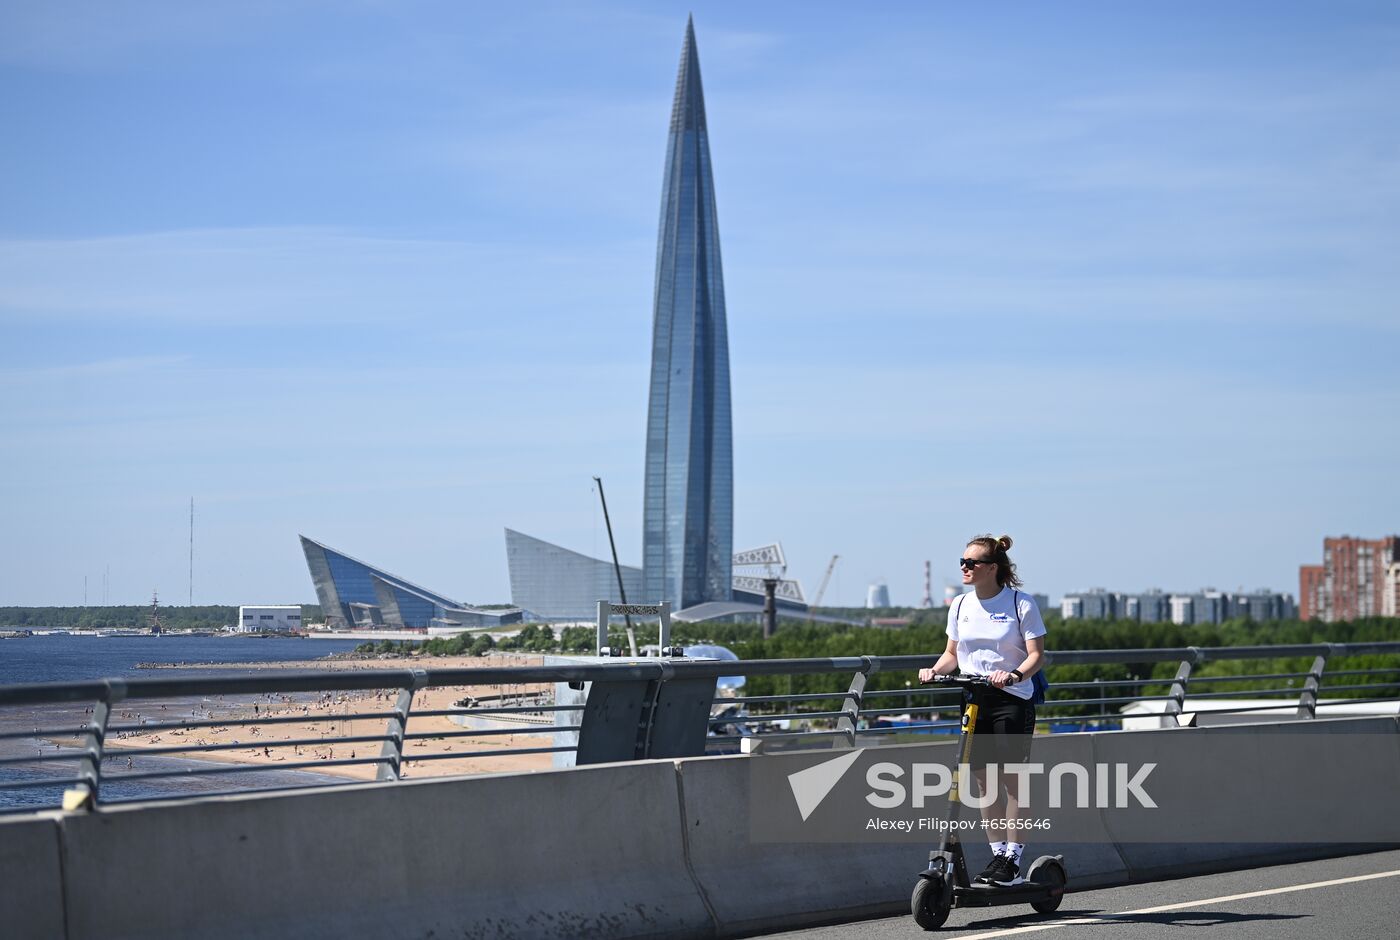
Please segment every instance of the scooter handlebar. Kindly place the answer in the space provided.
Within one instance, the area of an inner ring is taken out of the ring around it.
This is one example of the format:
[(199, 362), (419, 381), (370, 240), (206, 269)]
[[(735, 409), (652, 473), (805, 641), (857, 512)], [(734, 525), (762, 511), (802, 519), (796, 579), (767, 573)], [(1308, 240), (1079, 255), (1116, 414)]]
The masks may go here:
[(976, 675), (938, 675), (933, 678), (930, 684), (941, 685), (950, 685), (964, 688), (983, 687), (989, 687), (991, 683), (987, 677)]

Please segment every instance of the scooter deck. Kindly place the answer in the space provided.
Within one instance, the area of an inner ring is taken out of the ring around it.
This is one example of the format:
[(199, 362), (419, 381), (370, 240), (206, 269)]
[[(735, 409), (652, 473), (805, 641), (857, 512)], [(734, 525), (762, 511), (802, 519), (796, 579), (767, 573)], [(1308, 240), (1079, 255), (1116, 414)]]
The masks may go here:
[(953, 907), (984, 907), (1027, 903), (1047, 899), (1051, 896), (1051, 888), (1046, 885), (1027, 881), (1013, 885), (994, 885), (979, 883), (966, 887), (955, 887), (953, 893)]

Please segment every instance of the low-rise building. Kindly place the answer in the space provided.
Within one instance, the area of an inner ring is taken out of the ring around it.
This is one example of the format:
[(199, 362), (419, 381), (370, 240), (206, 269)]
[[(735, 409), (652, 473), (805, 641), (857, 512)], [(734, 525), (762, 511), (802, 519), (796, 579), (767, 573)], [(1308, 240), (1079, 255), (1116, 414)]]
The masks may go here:
[(236, 628), (237, 632), (250, 633), (300, 632), (302, 628), (302, 609), (300, 605), (269, 605), (255, 606), (245, 605), (239, 607), (239, 619)]
[(1095, 588), (1087, 591), (1066, 595), (1061, 601), (1061, 611), (1064, 619), (1116, 619), (1119, 615), (1119, 596), (1109, 592), (1102, 588)]
[(1247, 593), (1229, 594), (1209, 587), (1192, 594), (1178, 593), (1168, 594), (1157, 588), (1138, 594), (1117, 593), (1098, 588), (1093, 590), (1064, 596), (1060, 604), (1063, 619), (1107, 619), (1130, 620), (1144, 623), (1171, 622), (1179, 625), (1219, 623), (1231, 619), (1246, 619), (1264, 622), (1290, 619), (1298, 615), (1293, 596), (1264, 590)]

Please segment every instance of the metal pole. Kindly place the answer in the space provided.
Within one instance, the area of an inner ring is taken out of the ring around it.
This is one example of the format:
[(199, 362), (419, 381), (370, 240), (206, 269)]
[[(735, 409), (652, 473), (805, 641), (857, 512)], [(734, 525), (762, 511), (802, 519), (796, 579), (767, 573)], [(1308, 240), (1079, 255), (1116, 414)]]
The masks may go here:
[(765, 597), (763, 611), (763, 635), (765, 639), (773, 636), (776, 628), (776, 604), (775, 595), (778, 579), (772, 578), (763, 578)]
[[(627, 602), (624, 585), (604, 493), (603, 485), (600, 477), (592, 477), (597, 484), (610, 544), (621, 603), (626, 606)], [(634, 631), (629, 613), (625, 614), (627, 634), (631, 656), (636, 657), (638, 653)]]

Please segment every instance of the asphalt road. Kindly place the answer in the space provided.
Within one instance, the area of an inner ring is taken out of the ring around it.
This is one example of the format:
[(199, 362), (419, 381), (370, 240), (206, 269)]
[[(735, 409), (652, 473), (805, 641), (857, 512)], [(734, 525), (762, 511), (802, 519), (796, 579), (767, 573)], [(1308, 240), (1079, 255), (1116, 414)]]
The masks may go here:
[(1095, 940), (1193, 940), (1226, 937), (1230, 940), (1287, 940), (1291, 938), (1366, 938), (1370, 940), (1400, 937), (1400, 850), (1066, 894), (1060, 910), (1052, 915), (1037, 915), (1029, 906), (954, 910), (941, 930), (926, 934), (908, 916), (764, 935), (832, 940), (859, 934), (863, 939), (888, 940), (930, 937), (985, 938), (1018, 937), (1027, 940), (1064, 940), (1090, 931)]

